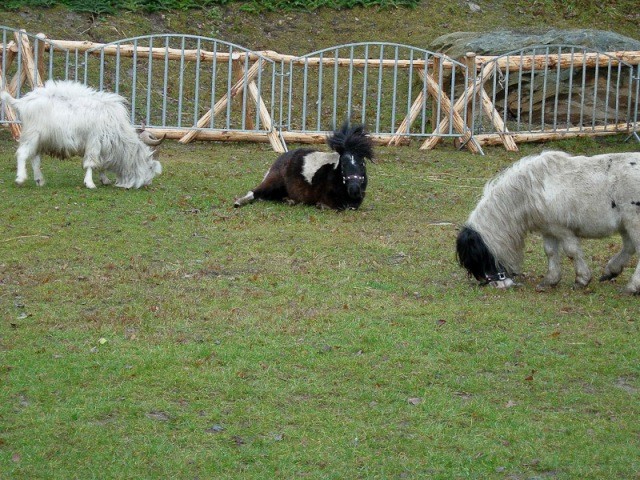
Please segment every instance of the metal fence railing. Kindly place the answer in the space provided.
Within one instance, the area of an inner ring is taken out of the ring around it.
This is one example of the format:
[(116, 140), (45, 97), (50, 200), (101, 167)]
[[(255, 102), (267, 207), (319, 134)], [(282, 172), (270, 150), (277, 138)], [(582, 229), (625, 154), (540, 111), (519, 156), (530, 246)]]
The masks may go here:
[[(186, 143), (194, 139), (268, 141), (276, 151), (286, 151), (286, 142), (319, 142), (345, 121), (364, 124), (377, 143), (395, 145), (419, 140), (422, 149), (430, 149), (443, 139), (450, 138), (474, 152), (482, 152), (481, 144), (502, 143), (509, 150), (517, 150), (517, 142), (551, 139), (564, 136), (626, 133), (639, 141), (640, 52), (605, 53), (577, 46), (533, 47), (494, 57), (477, 57), (470, 53), (462, 63), (445, 55), (410, 46), (383, 42), (366, 42), (341, 45), (299, 56), (284, 55), (273, 52), (257, 52), (217, 39), (187, 35), (150, 35), (120, 40), (106, 44), (48, 39), (44, 36), (0, 26), (0, 87), (19, 97), (51, 78), (80, 81), (97, 89), (116, 92), (128, 100), (131, 121)], [(19, 134), (19, 120), (9, 108), (0, 108), (0, 125), (8, 125), (16, 138)]]
[(509, 134), (544, 140), (573, 134), (578, 135), (625, 132), (636, 131), (638, 120), (638, 67), (610, 54), (575, 46), (557, 45), (523, 49), (486, 60), (479, 64), (478, 84), (480, 88), (474, 97), (472, 120), (472, 128), (478, 140)]

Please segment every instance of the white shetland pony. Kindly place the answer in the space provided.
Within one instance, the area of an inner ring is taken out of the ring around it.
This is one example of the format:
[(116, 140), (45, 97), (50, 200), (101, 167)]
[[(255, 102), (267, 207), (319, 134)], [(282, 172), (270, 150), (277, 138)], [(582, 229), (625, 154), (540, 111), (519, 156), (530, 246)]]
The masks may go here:
[[(548, 259), (548, 270), (540, 286), (556, 286), (561, 279), (561, 250), (573, 261), (577, 286), (587, 286), (593, 277), (581, 251), (579, 238), (603, 238), (617, 232), (622, 236), (623, 248), (610, 259), (600, 280), (610, 280), (619, 275), (634, 253), (640, 250), (640, 153), (604, 154), (590, 157), (574, 156), (559, 151), (549, 151), (525, 157), (486, 184), (482, 198), (457, 237), (457, 257), (460, 264), (476, 279), (500, 287), (508, 287), (514, 284), (510, 276), (520, 273), (525, 237), (530, 231), (542, 233), (544, 249)], [(640, 294), (640, 262), (625, 289), (627, 293)]]

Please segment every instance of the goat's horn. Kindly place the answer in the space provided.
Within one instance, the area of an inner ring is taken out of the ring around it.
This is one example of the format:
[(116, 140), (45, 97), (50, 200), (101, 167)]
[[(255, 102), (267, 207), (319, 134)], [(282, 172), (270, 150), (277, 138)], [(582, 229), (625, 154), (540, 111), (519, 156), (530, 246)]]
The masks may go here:
[(146, 145), (151, 146), (157, 146), (161, 144), (164, 140), (166, 136), (166, 134), (162, 135), (163, 136), (159, 138), (154, 135), (146, 130), (140, 133), (140, 138)]

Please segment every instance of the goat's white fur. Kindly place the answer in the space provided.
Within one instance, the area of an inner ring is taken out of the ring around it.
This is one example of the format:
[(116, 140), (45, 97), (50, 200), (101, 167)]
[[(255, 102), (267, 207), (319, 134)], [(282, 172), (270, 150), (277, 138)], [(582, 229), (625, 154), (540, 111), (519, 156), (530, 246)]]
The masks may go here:
[[(617, 232), (622, 236), (623, 247), (606, 265), (602, 279), (610, 279), (620, 274), (632, 255), (640, 250), (640, 153), (604, 154), (590, 157), (574, 156), (558, 151), (549, 151), (523, 158), (487, 184), (481, 199), (466, 224), (481, 234), (489, 250), (508, 272), (520, 273), (525, 237), (530, 230), (542, 233), (545, 252), (548, 258), (548, 270), (542, 285), (555, 285), (560, 281), (560, 247), (573, 261), (578, 285), (585, 286), (591, 281), (591, 274), (579, 245), (579, 238), (602, 238)], [(627, 293), (640, 293), (640, 262), (626, 288)]]
[(86, 170), (84, 182), (88, 188), (96, 188), (91, 174), (94, 169), (99, 172), (102, 184), (111, 183), (104, 172), (109, 171), (116, 174), (116, 186), (126, 188), (137, 188), (150, 184), (154, 176), (161, 173), (161, 164), (153, 158), (153, 151), (141, 140), (130, 122), (124, 98), (114, 93), (100, 92), (76, 82), (50, 80), (42, 87), (37, 88), (19, 99), (14, 99), (7, 91), (0, 94), (1, 99), (17, 111), (22, 122), (22, 131), (17, 152), (17, 170), (16, 183), (22, 185), (27, 178), (26, 160), (31, 160), (35, 183), (41, 186), (45, 183), (40, 167), (40, 157), (43, 153), (66, 159), (74, 155), (83, 156), (83, 165)]

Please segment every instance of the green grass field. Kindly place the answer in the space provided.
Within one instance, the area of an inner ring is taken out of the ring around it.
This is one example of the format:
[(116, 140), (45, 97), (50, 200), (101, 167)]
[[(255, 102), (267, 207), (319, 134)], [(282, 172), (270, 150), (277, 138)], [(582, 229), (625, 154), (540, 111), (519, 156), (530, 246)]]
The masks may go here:
[[(412, 147), (378, 148), (378, 163), (369, 165), (369, 191), (360, 211), (338, 212), (263, 202), (233, 210), (233, 199), (257, 184), (276, 156), (265, 144), (164, 144), (161, 159), (165, 171), (149, 188), (128, 192), (113, 187), (83, 188), (81, 161), (43, 160), (46, 186), (15, 186), (14, 144), (2, 130), (0, 146), (0, 479), (164, 478), (361, 478), (632, 479), (640, 475), (640, 389), (638, 299), (619, 293), (631, 274), (628, 268), (615, 283), (593, 284), (584, 290), (573, 290), (573, 271), (566, 260), (564, 279), (556, 289), (541, 294), (534, 287), (547, 268), (539, 237), (529, 237), (522, 287), (506, 291), (479, 287), (455, 264), (455, 233), (476, 203), (486, 180), (524, 154), (542, 150), (542, 145), (523, 146), (519, 155), (489, 148), (485, 157), (457, 151), (449, 144), (427, 153)], [(638, 150), (638, 145), (620, 137), (545, 145), (579, 153)], [(615, 238), (584, 242), (586, 255), (596, 276), (621, 243)]]

